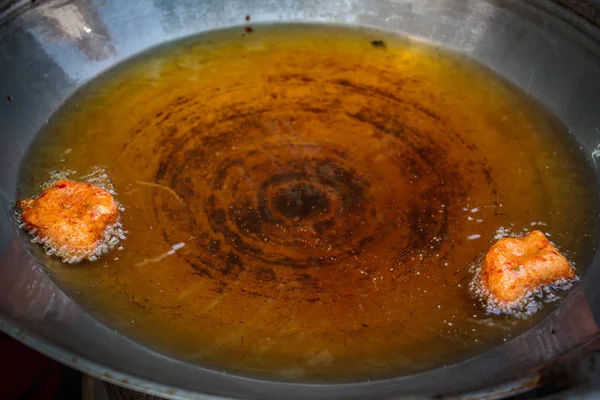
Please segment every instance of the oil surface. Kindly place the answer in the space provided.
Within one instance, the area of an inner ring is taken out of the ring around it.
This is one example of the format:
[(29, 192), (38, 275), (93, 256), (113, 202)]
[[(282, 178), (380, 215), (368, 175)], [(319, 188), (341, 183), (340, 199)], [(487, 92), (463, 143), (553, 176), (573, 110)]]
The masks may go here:
[(484, 68), (456, 55), (430, 46), (376, 32), (321, 26), (258, 26), (252, 34), (236, 28), (184, 40), (154, 50), (121, 65), (86, 85), (57, 113), (36, 140), (22, 169), (21, 197), (37, 194), (53, 171), (73, 171), (74, 180), (98, 166), (107, 169), (124, 209), (122, 220), (128, 235), (122, 247), (96, 262), (70, 266), (46, 256), (47, 265), (61, 285), (104, 322), (143, 343), (179, 358), (230, 372), (289, 380), (329, 380), (392, 376), (436, 367), (478, 354), (525, 330), (551, 307), (529, 320), (485, 315), (468, 293), (469, 267), (488, 250), (498, 232), (521, 232), (534, 226), (546, 232), (577, 266), (585, 266), (595, 239), (591, 215), (595, 215), (591, 174), (563, 126), (526, 96)]

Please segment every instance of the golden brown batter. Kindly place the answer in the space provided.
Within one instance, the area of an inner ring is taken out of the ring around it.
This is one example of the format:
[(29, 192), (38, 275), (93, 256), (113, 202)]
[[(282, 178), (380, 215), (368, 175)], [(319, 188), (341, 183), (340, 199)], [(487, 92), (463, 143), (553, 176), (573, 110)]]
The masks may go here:
[(506, 238), (500, 240), (492, 246), (485, 258), (482, 270), (481, 278), (490, 295), (494, 296), (500, 303), (509, 307), (521, 301), (531, 293), (540, 289), (544, 286), (563, 280), (570, 280), (575, 278), (575, 272), (568, 262), (547, 239), (542, 231), (536, 230), (522, 238)]
[(85, 182), (77, 182), (69, 180), (61, 180), (45, 190), (38, 198), (20, 200), (16, 205), (22, 210), (21, 217), (24, 223), (24, 229), (38, 241), (44, 244), (47, 249), (66, 261), (73, 263), (88, 259), (93, 260), (103, 252), (103, 243), (110, 239), (110, 228), (118, 221), (118, 206), (111, 194), (105, 190)]

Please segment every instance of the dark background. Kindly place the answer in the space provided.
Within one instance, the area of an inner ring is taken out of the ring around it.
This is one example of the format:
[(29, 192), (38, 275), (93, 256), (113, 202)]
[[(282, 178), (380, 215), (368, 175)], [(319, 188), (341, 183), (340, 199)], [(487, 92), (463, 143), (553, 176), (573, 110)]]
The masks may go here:
[(48, 358), (5, 335), (0, 332), (0, 400), (55, 400), (82, 399), (81, 374)]

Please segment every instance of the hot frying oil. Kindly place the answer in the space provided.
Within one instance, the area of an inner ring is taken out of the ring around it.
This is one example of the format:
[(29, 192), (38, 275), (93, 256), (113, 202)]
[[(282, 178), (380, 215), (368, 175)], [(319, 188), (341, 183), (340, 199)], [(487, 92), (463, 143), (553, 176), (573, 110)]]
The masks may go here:
[(72, 171), (74, 180), (101, 166), (108, 172), (123, 208), (122, 221), (128, 237), (119, 248), (95, 262), (71, 266), (47, 256), (45, 260), (57, 282), (105, 323), (147, 345), (178, 358), (229, 372), (291, 380), (318, 380), (370, 378), (412, 373), (470, 357), (523, 331), (536, 321), (485, 315), (468, 292), (469, 268), (503, 232), (523, 233), (530, 229), (543, 229), (579, 269), (588, 262), (595, 236), (591, 216), (595, 214), (589, 169), (559, 122), (518, 90), (483, 67), (454, 54), (423, 44), (375, 32), (323, 26), (265, 26), (248, 33), (236, 28), (187, 39), (155, 49), (117, 67), (86, 85), (59, 110), (34, 143), (22, 171), (21, 197), (36, 195), (53, 171)]

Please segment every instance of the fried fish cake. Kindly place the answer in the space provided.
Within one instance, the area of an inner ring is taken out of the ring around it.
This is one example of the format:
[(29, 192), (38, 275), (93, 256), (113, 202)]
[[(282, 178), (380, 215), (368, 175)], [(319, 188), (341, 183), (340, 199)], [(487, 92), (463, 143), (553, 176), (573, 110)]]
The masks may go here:
[(86, 182), (77, 182), (69, 180), (61, 180), (42, 192), (38, 198), (19, 200), (16, 207), (20, 208), (24, 229), (38, 241), (43, 244), (48, 252), (56, 254), (65, 261), (72, 262), (78, 262), (84, 259), (94, 259), (102, 252), (102, 248), (106, 249), (115, 243), (107, 243), (111, 238), (112, 227), (118, 222), (119, 214), (119, 208), (114, 198), (108, 191)]
[(503, 238), (493, 245), (485, 257), (481, 273), (482, 284), (495, 299), (502, 304), (510, 306), (524, 299), (528, 294), (541, 288), (546, 285), (552, 284), (564, 280), (570, 280), (575, 278), (575, 272), (569, 263), (547, 239), (542, 232), (536, 230), (522, 238)]

